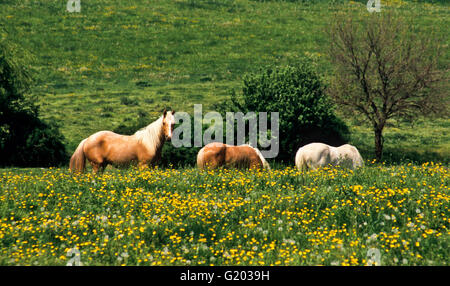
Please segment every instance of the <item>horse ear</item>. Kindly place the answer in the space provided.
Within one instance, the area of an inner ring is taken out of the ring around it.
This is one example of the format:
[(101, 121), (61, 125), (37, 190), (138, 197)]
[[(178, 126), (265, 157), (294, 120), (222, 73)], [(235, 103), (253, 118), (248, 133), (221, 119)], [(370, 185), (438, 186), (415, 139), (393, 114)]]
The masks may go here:
[(165, 119), (167, 112), (167, 111), (165, 108), (163, 112), (163, 116)]

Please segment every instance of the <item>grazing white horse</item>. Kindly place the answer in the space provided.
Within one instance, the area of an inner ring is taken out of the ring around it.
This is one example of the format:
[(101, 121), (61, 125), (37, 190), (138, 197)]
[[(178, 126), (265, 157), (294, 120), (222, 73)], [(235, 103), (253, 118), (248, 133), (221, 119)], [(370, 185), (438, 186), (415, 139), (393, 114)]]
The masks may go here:
[(338, 147), (334, 147), (321, 143), (310, 143), (298, 149), (295, 158), (295, 165), (300, 170), (315, 169), (326, 166), (330, 164), (334, 166), (340, 166), (351, 169), (355, 169), (364, 165), (363, 160), (358, 150), (354, 146), (347, 144)]

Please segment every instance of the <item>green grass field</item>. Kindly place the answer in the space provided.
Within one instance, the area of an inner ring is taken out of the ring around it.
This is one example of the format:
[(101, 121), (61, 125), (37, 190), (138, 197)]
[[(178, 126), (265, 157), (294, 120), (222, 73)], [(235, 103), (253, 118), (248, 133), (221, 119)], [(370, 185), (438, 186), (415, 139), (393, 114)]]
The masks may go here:
[[(111, 0), (81, 1), (81, 13), (67, 13), (64, 1), (19, 1), (9, 0), (0, 2), (0, 25), (9, 32), (9, 37), (34, 55), (35, 59), (31, 66), (36, 79), (33, 93), (40, 95), (41, 114), (42, 118), (52, 118), (59, 122), (67, 141), (68, 151), (72, 152), (82, 139), (99, 130), (112, 130), (125, 121), (134, 119), (139, 112), (149, 113), (153, 119), (165, 106), (193, 113), (193, 104), (202, 103), (205, 111), (213, 109), (215, 104), (227, 99), (232, 88), (239, 91), (242, 76), (270, 64), (281, 65), (295, 62), (300, 57), (307, 56), (313, 58), (326, 83), (331, 71), (327, 53), (328, 42), (325, 32), (333, 13), (346, 11), (353, 15), (367, 15), (366, 1), (259, 1), (237, 0), (211, 1), (201, 0), (167, 1), (119, 1)], [(437, 120), (419, 120), (413, 124), (401, 123), (386, 130), (386, 153), (396, 153), (403, 148), (413, 153), (425, 154), (425, 160), (447, 161), (450, 154), (448, 118)], [(448, 47), (449, 6), (443, 1), (413, 1), (383, 0), (383, 9), (393, 9), (415, 22), (411, 29), (434, 32), (445, 39)], [(367, 150), (366, 157), (371, 157), (373, 136), (368, 136), (369, 128), (348, 118), (354, 135), (352, 141)], [(444, 52), (440, 66), (448, 69), (450, 53)], [(414, 160), (420, 158), (412, 154)]]
[[(65, 265), (73, 258), (69, 251), (76, 248), (84, 265), (371, 265), (369, 251), (380, 251), (380, 265), (449, 265), (449, 194), (450, 118), (417, 118), (411, 121), (392, 121), (385, 129), (384, 162), (373, 162), (373, 135), (369, 125), (341, 113), (338, 108), (337, 113), (349, 124), (352, 144), (359, 148), (367, 166), (354, 171), (325, 168), (321, 170), (302, 173), (289, 166), (274, 165), (272, 171), (219, 170), (205, 174), (191, 167), (122, 170), (110, 169), (98, 176), (87, 174), (75, 176), (66, 169), (0, 169), (0, 265)], [(194, 104), (203, 104), (203, 111), (209, 111), (229, 97), (231, 88), (239, 91), (243, 75), (267, 66), (294, 63), (301, 57), (311, 57), (326, 84), (332, 71), (327, 54), (328, 41), (325, 32), (333, 13), (345, 10), (355, 15), (368, 14), (365, 1), (271, 1), (225, 0), (127, 1), (109, 0), (81, 1), (81, 13), (65, 12), (66, 1), (26, 1), (6, 0), (0, 3), (0, 26), (8, 32), (8, 38), (20, 44), (35, 57), (30, 66), (36, 80), (31, 92), (39, 97), (42, 118), (57, 120), (66, 139), (68, 152), (72, 152), (82, 139), (99, 130), (111, 130), (143, 113), (155, 119), (165, 106), (192, 113)], [(449, 4), (445, 1), (416, 1), (382, 0), (383, 9), (393, 9), (415, 22), (411, 29), (433, 32), (443, 37), (448, 51)], [(448, 70), (450, 54), (444, 51), (439, 67)]]

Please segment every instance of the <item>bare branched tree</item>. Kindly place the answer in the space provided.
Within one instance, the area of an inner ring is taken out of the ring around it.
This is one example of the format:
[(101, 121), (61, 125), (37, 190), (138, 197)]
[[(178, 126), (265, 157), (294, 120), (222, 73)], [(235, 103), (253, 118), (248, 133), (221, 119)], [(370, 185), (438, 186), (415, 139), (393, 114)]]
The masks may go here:
[(437, 69), (441, 46), (436, 36), (431, 33), (426, 34), (416, 31), (400, 16), (388, 11), (380, 13), (367, 14), (364, 18), (356, 19), (346, 15), (336, 17), (329, 31), (330, 43), (330, 57), (335, 69), (335, 73), (328, 92), (344, 110), (361, 115), (372, 124), (375, 137), (375, 153), (377, 161), (381, 159), (383, 148), (383, 140), (382, 133), (387, 121), (392, 118), (412, 117), (420, 113), (425, 114), (447, 112), (448, 92), (442, 83), (448, 71)]

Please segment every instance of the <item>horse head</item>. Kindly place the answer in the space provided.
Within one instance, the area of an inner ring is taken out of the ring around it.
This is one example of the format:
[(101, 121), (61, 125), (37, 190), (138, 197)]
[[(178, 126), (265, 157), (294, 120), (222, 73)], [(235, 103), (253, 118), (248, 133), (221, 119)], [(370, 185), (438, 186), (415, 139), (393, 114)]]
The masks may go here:
[(163, 116), (163, 132), (166, 140), (170, 141), (172, 137), (175, 121), (174, 117), (175, 111), (166, 111), (166, 109), (164, 109)]

